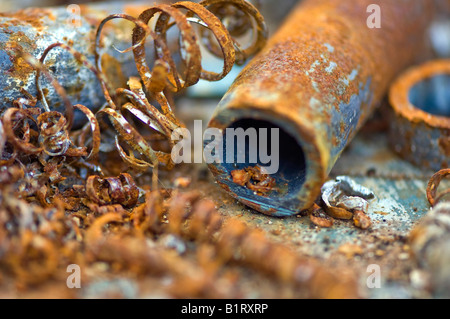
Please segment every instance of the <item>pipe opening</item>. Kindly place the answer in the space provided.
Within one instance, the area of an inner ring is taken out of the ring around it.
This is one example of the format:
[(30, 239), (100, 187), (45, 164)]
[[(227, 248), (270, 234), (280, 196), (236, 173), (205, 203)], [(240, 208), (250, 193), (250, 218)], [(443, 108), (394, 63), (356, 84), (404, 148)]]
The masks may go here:
[[(276, 181), (276, 187), (278, 190), (268, 193), (266, 197), (272, 201), (275, 197), (282, 200), (297, 197), (300, 190), (305, 182), (306, 174), (306, 159), (302, 148), (294, 137), (281, 128), (267, 121), (250, 119), (242, 119), (231, 124), (224, 133), (223, 151), (225, 162), (223, 166), (230, 175), (233, 170), (246, 168), (252, 166), (259, 165), (266, 168), (271, 175)], [(258, 196), (245, 187), (239, 186), (235, 191), (250, 199), (257, 197), (260, 202), (264, 202), (264, 196)], [(234, 149), (230, 145), (231, 139), (234, 139)], [(230, 149), (234, 150), (230, 155)], [(233, 163), (225, 163), (230, 161)]]
[(440, 74), (423, 80), (412, 87), (409, 92), (409, 100), (413, 105), (422, 110), (433, 115), (450, 117), (450, 74)]

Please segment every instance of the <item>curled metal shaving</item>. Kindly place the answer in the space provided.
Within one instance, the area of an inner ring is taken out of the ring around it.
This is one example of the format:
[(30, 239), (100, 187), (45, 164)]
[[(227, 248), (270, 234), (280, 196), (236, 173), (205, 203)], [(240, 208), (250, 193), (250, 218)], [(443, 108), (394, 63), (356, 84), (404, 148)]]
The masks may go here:
[(344, 219), (351, 219), (353, 216), (352, 211), (358, 211), (367, 212), (368, 210), (369, 204), (367, 200), (375, 198), (375, 194), (369, 189), (361, 185), (360, 185), (350, 178), (346, 176), (339, 176), (334, 180), (326, 182), (322, 187), (322, 199), (326, 206), (327, 210), (333, 218), (334, 217)]
[(275, 186), (276, 182), (274, 178), (269, 175), (264, 173), (264, 169), (257, 165), (253, 167), (248, 167), (244, 169), (240, 170), (235, 170), (231, 172), (232, 177), (234, 182), (239, 185), (244, 186), (251, 190), (259, 195), (264, 196), (266, 193), (277, 190)]
[[(265, 44), (267, 36), (267, 30), (263, 18), (255, 6), (246, 1), (231, 1), (208, 0), (201, 2), (204, 6), (221, 20), (232, 37), (234, 46), (236, 50), (235, 62), (238, 66), (244, 64), (247, 59), (257, 53)], [(220, 52), (219, 48), (211, 38), (211, 33), (207, 34), (203, 28), (201, 34), (203, 39), (207, 44), (209, 51), (220, 58)], [(233, 38), (240, 37), (246, 34), (250, 29), (252, 33), (252, 42), (245, 48)]]

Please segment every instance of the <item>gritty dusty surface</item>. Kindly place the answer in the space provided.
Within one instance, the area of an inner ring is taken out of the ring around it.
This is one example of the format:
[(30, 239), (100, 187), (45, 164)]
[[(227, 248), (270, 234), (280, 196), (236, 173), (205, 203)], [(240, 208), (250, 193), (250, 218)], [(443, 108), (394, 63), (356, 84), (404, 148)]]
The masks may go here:
[[(188, 177), (187, 190), (199, 190), (203, 196), (212, 199), (224, 218), (235, 217), (251, 227), (261, 229), (270, 240), (290, 247), (299, 255), (316, 260), (329, 269), (350, 274), (358, 283), (361, 298), (428, 298), (432, 296), (428, 290), (427, 273), (421, 270), (412, 256), (408, 240), (409, 231), (429, 209), (425, 193), (426, 183), (433, 172), (424, 172), (396, 157), (388, 148), (386, 134), (382, 132), (374, 133), (361, 132), (352, 143), (335, 166), (330, 176), (348, 175), (375, 193), (376, 198), (370, 202), (368, 215), (372, 221), (372, 227), (366, 231), (356, 228), (351, 221), (336, 220), (331, 228), (320, 228), (311, 223), (308, 217), (301, 214), (287, 218), (277, 218), (263, 215), (239, 203), (216, 184), (211, 174), (203, 164), (182, 164), (169, 173), (161, 172), (159, 181), (162, 187), (172, 187), (178, 177)], [(4, 273), (0, 278), (0, 298), (170, 298), (165, 289), (173, 283), (171, 276), (137, 276), (133, 273), (117, 271), (112, 264), (98, 262), (83, 268), (82, 289), (68, 289), (66, 285), (67, 273), (61, 270), (52, 280), (34, 287), (19, 287)], [(302, 298), (302, 291), (296, 291), (272, 278), (240, 265), (229, 264), (223, 270), (223, 282), (215, 282), (218, 289), (224, 291), (223, 297), (244, 298)], [(151, 240), (151, 245), (170, 249), (187, 260), (195, 260), (196, 243), (173, 238), (169, 235)], [(212, 108), (213, 102), (200, 101), (201, 112), (195, 108), (186, 113), (183, 103), (180, 112), (194, 118), (201, 113), (205, 116)], [(381, 273), (381, 288), (369, 289), (367, 284), (374, 265), (378, 265)], [(145, 174), (136, 180), (139, 185), (149, 184), (151, 177)], [(234, 284), (232, 296), (226, 287)]]

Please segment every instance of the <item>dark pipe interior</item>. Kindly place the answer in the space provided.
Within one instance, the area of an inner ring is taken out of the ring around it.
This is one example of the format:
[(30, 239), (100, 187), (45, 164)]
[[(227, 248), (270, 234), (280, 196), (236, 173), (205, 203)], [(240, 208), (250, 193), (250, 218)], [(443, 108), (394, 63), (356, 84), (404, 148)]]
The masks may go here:
[(411, 88), (409, 94), (409, 101), (415, 106), (426, 112), (434, 115), (450, 117), (450, 74), (440, 74), (421, 81)]
[[(281, 190), (278, 192), (269, 193), (270, 200), (283, 200), (292, 197), (297, 197), (300, 190), (305, 182), (306, 170), (306, 165), (305, 156), (302, 148), (292, 136), (284, 130), (273, 124), (267, 121), (250, 119), (243, 119), (234, 123), (230, 128), (241, 128), (245, 130), (249, 128), (255, 128), (257, 133), (259, 143), (259, 128), (268, 128), (268, 153), (270, 157), (272, 152), (271, 147), (271, 128), (279, 128), (279, 167), (278, 172), (272, 175), (277, 181), (277, 186)], [(245, 168), (251, 166), (255, 166), (255, 163), (249, 163), (249, 152), (258, 145), (250, 145), (248, 136), (246, 139), (245, 155), (246, 163), (237, 163), (237, 140), (235, 137), (235, 144), (234, 159), (233, 163), (224, 163), (223, 165), (230, 174), (232, 170)], [(224, 154), (226, 154), (226, 136), (224, 136)], [(260, 163), (259, 151), (258, 153), (258, 163), (262, 166), (269, 165)], [(257, 196), (249, 192), (244, 195), (251, 197)], [(242, 187), (242, 192), (246, 193), (246, 188)], [(260, 198), (258, 200), (264, 202), (264, 199)]]

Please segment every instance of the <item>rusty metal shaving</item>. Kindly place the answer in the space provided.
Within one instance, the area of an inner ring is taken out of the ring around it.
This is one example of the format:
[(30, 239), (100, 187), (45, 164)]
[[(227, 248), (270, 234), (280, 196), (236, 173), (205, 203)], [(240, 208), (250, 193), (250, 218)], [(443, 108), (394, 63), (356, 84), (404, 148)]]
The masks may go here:
[(450, 252), (449, 248), (450, 236), (450, 201), (443, 196), (450, 193), (450, 188), (438, 194), (438, 189), (441, 182), (446, 176), (450, 175), (450, 169), (443, 169), (435, 174), (431, 177), (427, 187), (427, 198), (432, 208), (420, 221), (411, 232), (409, 238), (413, 254), (420, 266), (428, 271), (430, 279), (430, 287), (434, 295), (441, 298), (448, 298), (450, 289), (450, 273), (447, 266), (450, 261)]
[(325, 213), (323, 209), (316, 204), (314, 204), (308, 211), (309, 217), (312, 223), (320, 227), (327, 228), (332, 227), (334, 223), (334, 219), (332, 217)]
[[(136, 228), (143, 232), (149, 231), (158, 233), (167, 232), (191, 240), (211, 244), (216, 248), (209, 257), (210, 266), (215, 273), (220, 266), (231, 261), (242, 263), (256, 270), (261, 271), (277, 278), (284, 283), (292, 283), (296, 286), (306, 288), (315, 298), (333, 298), (334, 294), (348, 297), (356, 294), (354, 283), (348, 278), (339, 278), (321, 267), (294, 254), (284, 246), (269, 242), (261, 231), (250, 228), (237, 219), (229, 219), (224, 222), (223, 218), (216, 210), (213, 201), (202, 199), (198, 192), (182, 193), (173, 194), (166, 206), (162, 203), (163, 198), (159, 192), (151, 192), (146, 194), (146, 202), (133, 211), (132, 219)], [(167, 214), (161, 207), (168, 207)], [(190, 208), (186, 208), (188, 202)]]
[[(266, 36), (262, 18), (255, 8), (244, 1), (207, 0), (200, 3), (182, 2), (171, 5), (156, 5), (144, 11), (138, 19), (124, 13), (107, 16), (100, 24), (95, 41), (96, 62), (92, 64), (84, 53), (73, 49), (70, 44), (54, 43), (48, 46), (39, 58), (18, 49), (14, 53), (36, 72), (36, 97), (26, 91), (4, 113), (0, 122), (0, 268), (13, 278), (17, 288), (24, 289), (64, 276), (66, 265), (75, 264), (85, 267), (101, 264), (112, 274), (127, 272), (137, 277), (146, 275), (169, 276), (173, 281), (164, 292), (173, 297), (235, 298), (240, 296), (234, 285), (239, 278), (222, 270), (225, 265), (238, 264), (259, 272), (266, 277), (293, 287), (293, 291), (307, 297), (338, 298), (359, 296), (354, 280), (323, 268), (318, 263), (296, 254), (283, 245), (270, 242), (261, 231), (250, 228), (240, 221), (220, 215), (211, 200), (201, 198), (201, 193), (159, 188), (158, 165), (173, 167), (169, 156), (171, 131), (184, 125), (174, 116), (170, 94), (194, 84), (200, 79), (216, 80), (225, 76), (235, 62), (242, 63), (262, 47)], [(132, 45), (124, 51), (133, 51), (141, 78), (129, 77), (128, 88), (114, 88), (102, 68), (99, 46), (102, 30), (111, 19), (124, 19), (135, 24)], [(46, 66), (46, 58), (56, 48), (69, 53), (79, 64), (92, 72), (98, 80), (107, 103), (94, 114), (90, 105), (72, 104), (68, 93)], [(223, 72), (217, 74), (202, 69), (198, 41), (205, 40), (209, 50), (225, 59)], [(168, 249), (163, 237), (170, 234), (179, 241), (196, 243), (194, 260), (184, 258), (176, 251)], [(166, 41), (168, 29), (179, 27), (181, 67), (176, 65)], [(55, 110), (53, 102), (45, 95), (48, 89), (39, 82), (41, 73), (63, 101), (63, 109)], [(144, 44), (148, 35), (153, 39), (157, 57), (151, 70), (145, 61)], [(272, 180), (256, 168), (250, 171), (256, 183), (253, 187), (260, 191), (272, 186)], [(239, 35), (255, 26), (254, 41), (246, 49), (230, 35)], [(152, 186), (144, 185), (141, 189), (136, 181), (148, 167), (153, 167)], [(88, 123), (80, 129), (73, 129), (75, 108), (79, 110), (88, 118)], [(226, 20), (229, 14), (239, 14), (226, 28), (220, 20)], [(179, 180), (174, 184), (181, 187), (190, 185), (188, 180)], [(150, 128), (153, 133), (146, 137), (141, 133), (143, 128)], [(154, 29), (146, 25), (156, 13)], [(198, 37), (192, 23), (203, 29)], [(133, 151), (142, 154), (145, 159), (136, 158)], [(37, 107), (36, 101), (42, 102), (43, 108)], [(142, 122), (138, 125), (132, 116)], [(217, 42), (208, 42), (215, 37)]]
[[(0, 63), (4, 69), (0, 74), (0, 114), (12, 106), (14, 101), (22, 97), (21, 88), (25, 89), (33, 95), (37, 94), (34, 82), (35, 76), (32, 68), (20, 58), (16, 57), (14, 49), (19, 49), (37, 57), (49, 46), (53, 43), (61, 42), (71, 46), (76, 50), (83, 53), (90, 62), (94, 62), (94, 47), (91, 42), (95, 34), (97, 26), (104, 17), (112, 13), (118, 12), (133, 15), (146, 9), (149, 5), (143, 1), (126, 1), (114, 2), (88, 3), (73, 6), (79, 10), (79, 16), (72, 15), (66, 6), (41, 8), (28, 8), (13, 12), (0, 12)], [(100, 84), (95, 75), (88, 70), (80, 67), (77, 61), (69, 55), (52, 52), (46, 64), (52, 74), (57, 76), (62, 86), (67, 89), (67, 94), (73, 103), (86, 105), (93, 111), (98, 110), (104, 102)], [(126, 82), (128, 76), (138, 76), (132, 55), (122, 54), (110, 49), (112, 43), (121, 48), (127, 46), (130, 41), (129, 36), (133, 26), (127, 23), (109, 24), (102, 36), (101, 45), (102, 62), (108, 75), (113, 78), (114, 83)], [(60, 104), (59, 93), (49, 86), (44, 89), (47, 99), (55, 111), (64, 112), (64, 105)], [(80, 127), (85, 121), (84, 115), (76, 112), (74, 122), (76, 127)], [(37, 107), (44, 108), (42, 102), (38, 100)], [(163, 1), (152, 1), (158, 3)]]
[(262, 196), (272, 191), (276, 191), (276, 183), (275, 179), (268, 174), (264, 173), (264, 169), (257, 165), (253, 167), (249, 167), (241, 170), (235, 170), (231, 172), (232, 178), (234, 183), (248, 188), (249, 189)]

